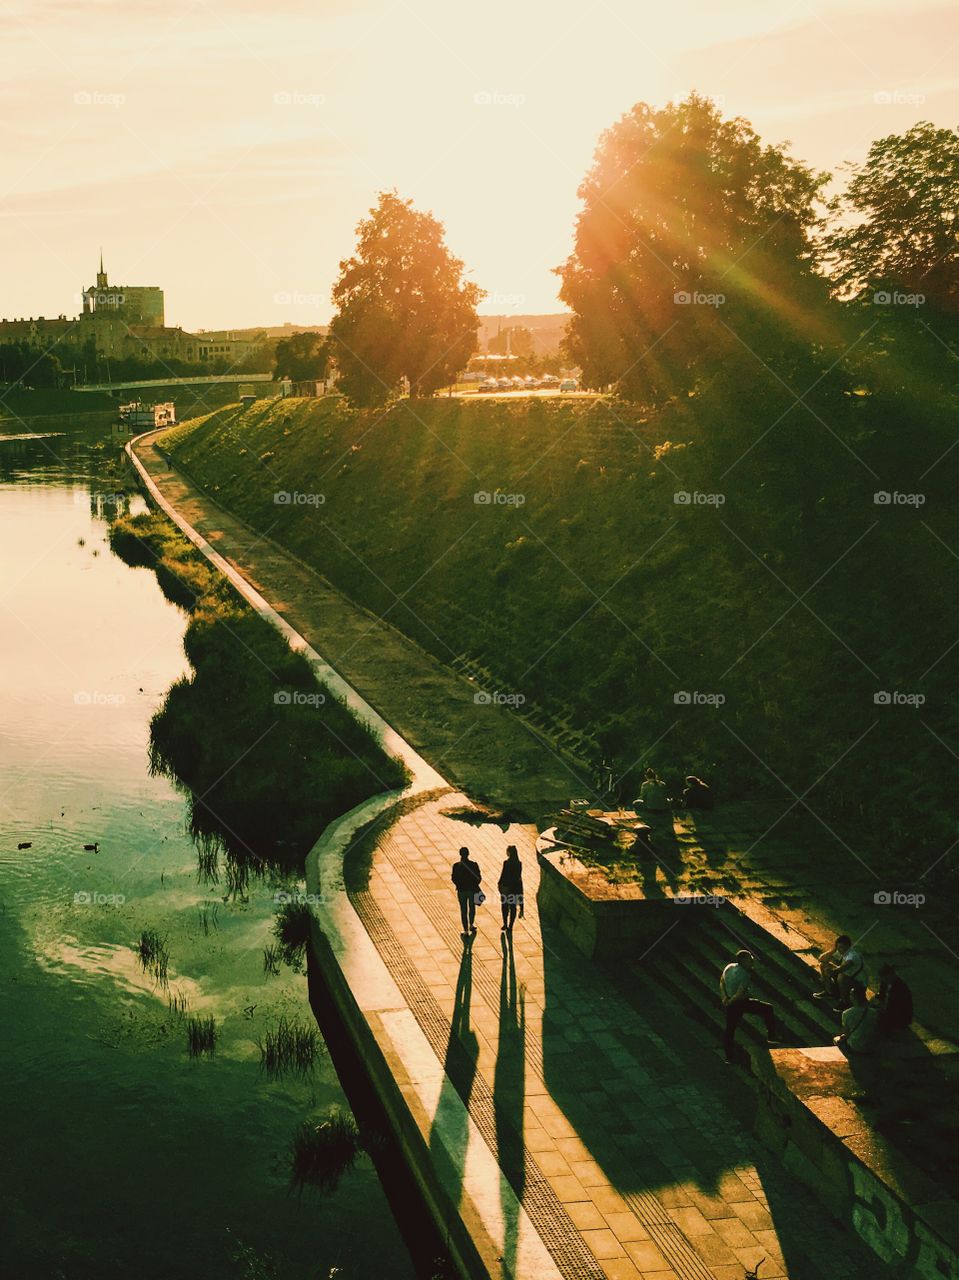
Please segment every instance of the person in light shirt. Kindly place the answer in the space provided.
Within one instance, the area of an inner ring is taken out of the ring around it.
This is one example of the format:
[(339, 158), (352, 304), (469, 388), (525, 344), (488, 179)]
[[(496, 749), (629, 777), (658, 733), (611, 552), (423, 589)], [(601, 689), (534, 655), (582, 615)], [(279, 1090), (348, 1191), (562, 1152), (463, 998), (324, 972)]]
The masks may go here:
[(841, 935), (835, 941), (834, 948), (820, 957), (819, 967), (823, 985), (822, 989), (814, 994), (819, 999), (834, 998), (842, 1008), (850, 1004), (849, 995), (853, 983), (862, 981), (865, 975), (865, 963), (860, 953), (854, 949), (851, 938), (847, 935)]
[(861, 982), (854, 982), (850, 989), (850, 1006), (842, 1013), (842, 1033), (834, 1038), (834, 1043), (846, 1053), (867, 1054), (871, 1052), (879, 1029), (880, 1019), (879, 1011), (874, 1005), (867, 1003), (867, 990)]
[(747, 950), (741, 950), (736, 953), (735, 959), (723, 969), (720, 979), (720, 993), (725, 1012), (725, 1022), (724, 1045), (727, 1061), (732, 1061), (736, 1031), (743, 1016), (749, 1012), (762, 1017), (766, 1027), (768, 1043), (777, 1042), (777, 1034), (775, 1010), (771, 1004), (753, 998), (750, 994), (753, 970), (755, 966), (755, 956)]

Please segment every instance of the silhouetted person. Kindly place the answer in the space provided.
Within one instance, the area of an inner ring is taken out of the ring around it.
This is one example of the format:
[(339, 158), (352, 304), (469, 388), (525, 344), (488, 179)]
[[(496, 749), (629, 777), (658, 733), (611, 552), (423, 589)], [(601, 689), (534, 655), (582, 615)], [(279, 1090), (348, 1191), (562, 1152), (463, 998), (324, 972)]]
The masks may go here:
[(686, 784), (682, 797), (683, 808), (689, 809), (712, 810), (714, 806), (714, 794), (711, 788), (701, 779), (691, 774), (684, 779)]
[(880, 970), (880, 985), (877, 999), (874, 1004), (879, 1014), (880, 1026), (883, 1033), (893, 1033), (909, 1028), (913, 1019), (913, 999), (911, 990), (904, 980), (899, 976), (892, 964), (886, 962)]
[(834, 1043), (845, 1052), (863, 1054), (871, 1051), (879, 1025), (879, 1012), (874, 1006), (867, 1003), (867, 993), (864, 985), (859, 981), (852, 983), (849, 991), (850, 1005), (842, 1014), (842, 1033), (834, 1038)]
[(840, 935), (836, 940), (832, 950), (823, 954), (820, 958), (819, 966), (823, 984), (822, 990), (814, 993), (816, 998), (825, 998), (834, 997), (842, 1005), (849, 1004), (849, 993), (853, 983), (861, 981), (865, 975), (865, 963), (863, 957), (853, 947), (851, 938), (847, 935)]
[(750, 992), (755, 956), (747, 950), (740, 950), (733, 961), (723, 969), (720, 979), (720, 993), (725, 1012), (725, 1024), (724, 1045), (727, 1061), (732, 1061), (735, 1036), (739, 1023), (746, 1013), (757, 1014), (763, 1018), (766, 1028), (768, 1042), (777, 1040), (775, 1011), (772, 1005), (751, 997)]
[(639, 801), (645, 809), (651, 812), (664, 812), (669, 808), (666, 784), (656, 773), (652, 767), (645, 769), (645, 777), (640, 789)]
[(464, 846), (459, 851), (459, 861), (453, 864), (451, 878), (457, 893), (461, 917), (463, 935), (475, 934), (475, 913), (482, 877), (479, 865), (469, 857), (469, 849)]
[(524, 911), (523, 869), (516, 845), (509, 845), (507, 849), (507, 857), (503, 865), (497, 886), (500, 896), (503, 923), (501, 931), (511, 934), (518, 913), (523, 919)]

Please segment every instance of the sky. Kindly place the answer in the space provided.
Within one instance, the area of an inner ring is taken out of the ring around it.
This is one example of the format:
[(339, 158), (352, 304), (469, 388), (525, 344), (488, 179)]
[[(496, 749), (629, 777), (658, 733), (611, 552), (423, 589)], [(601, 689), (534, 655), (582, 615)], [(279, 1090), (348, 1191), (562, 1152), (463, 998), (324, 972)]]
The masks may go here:
[(824, 170), (864, 158), (870, 141), (925, 119), (953, 127), (959, 122), (959, 35), (954, 6), (913, 0), (823, 0), (817, 4), (746, 0), (679, 0), (656, 6), (629, 0), (488, 0), (481, 7), (435, 0), (4, 0), (0, 13), (2, 165), (0, 169), (0, 316), (76, 315), (82, 287), (92, 285), (101, 245), (111, 284), (158, 285), (166, 291), (166, 321), (189, 329), (325, 323), (331, 315), (330, 288), (355, 242), (355, 228), (382, 190), (395, 188), (444, 222), (449, 246), (488, 295), (479, 310), (495, 315), (559, 311), (555, 267), (567, 256), (578, 205), (577, 190), (602, 132), (639, 100), (659, 105), (696, 89), (716, 99), (726, 115), (744, 115), (766, 142), (791, 141), (794, 156)]

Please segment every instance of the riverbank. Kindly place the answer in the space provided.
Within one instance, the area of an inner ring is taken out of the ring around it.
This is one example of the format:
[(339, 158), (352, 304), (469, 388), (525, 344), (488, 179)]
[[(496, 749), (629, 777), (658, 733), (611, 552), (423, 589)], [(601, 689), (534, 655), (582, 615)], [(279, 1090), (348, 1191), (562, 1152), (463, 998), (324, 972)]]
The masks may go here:
[[(0, 575), (6, 612), (4, 663), (0, 678), (0, 768), (5, 782), (0, 816), (1, 1014), (5, 1032), (5, 1140), (0, 1151), (0, 1216), (4, 1220), (3, 1270), (24, 1280), (171, 1279), (201, 1274), (215, 1280), (327, 1273), (337, 1266), (345, 1278), (377, 1274), (410, 1280), (413, 1270), (370, 1161), (364, 1157), (330, 1192), (290, 1195), (289, 1147), (302, 1121), (349, 1109), (329, 1057), (320, 1052), (308, 1077), (266, 1078), (259, 1047), (282, 1021), (311, 1024), (304, 977), (287, 969), (265, 972), (263, 954), (272, 941), (277, 891), (290, 891), (290, 878), (253, 882), (244, 901), (203, 877), (198, 847), (187, 830), (184, 797), (170, 779), (149, 774), (149, 725), (171, 684), (189, 674), (182, 649), (185, 615), (161, 596), (154, 574), (132, 571), (109, 551), (108, 528), (118, 509), (145, 507), (138, 494), (120, 504), (112, 450), (91, 433), (23, 443), (15, 476), (0, 483)], [(191, 1057), (187, 1031), (191, 1017), (215, 1022), (215, 1053)], [(151, 931), (164, 943), (166, 984), (139, 960), (139, 941)]]

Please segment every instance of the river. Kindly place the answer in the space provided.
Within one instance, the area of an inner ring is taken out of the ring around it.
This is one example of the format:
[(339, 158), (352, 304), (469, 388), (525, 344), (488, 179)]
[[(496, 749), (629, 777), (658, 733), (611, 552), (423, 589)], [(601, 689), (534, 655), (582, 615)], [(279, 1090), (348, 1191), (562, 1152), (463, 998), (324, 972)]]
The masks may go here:
[[(119, 448), (108, 432), (63, 425), (63, 434), (14, 440), (25, 429), (5, 421), (0, 438), (0, 991), (2, 1134), (0, 1149), (0, 1273), (22, 1280), (172, 1280), (300, 1280), (413, 1277), (414, 1270), (372, 1163), (364, 1156), (332, 1192), (290, 1192), (286, 1152), (298, 1123), (348, 1105), (329, 1056), (322, 1056), (309, 1079), (269, 1082), (261, 1071), (258, 1041), (282, 1014), (310, 1023), (305, 978), (284, 967), (277, 977), (263, 974), (274, 908), (272, 890), (254, 883), (245, 902), (199, 876), (183, 792), (148, 770), (149, 723), (170, 685), (187, 670), (181, 645), (186, 616), (163, 598), (152, 571), (129, 568), (109, 551), (108, 518), (125, 505)], [(214, 1016), (220, 1032), (214, 1057), (190, 1059), (182, 1016), (169, 1008), (171, 991), (186, 1000), (191, 1013)], [(166, 937), (170, 956), (168, 989), (142, 971), (134, 947), (147, 927)]]

